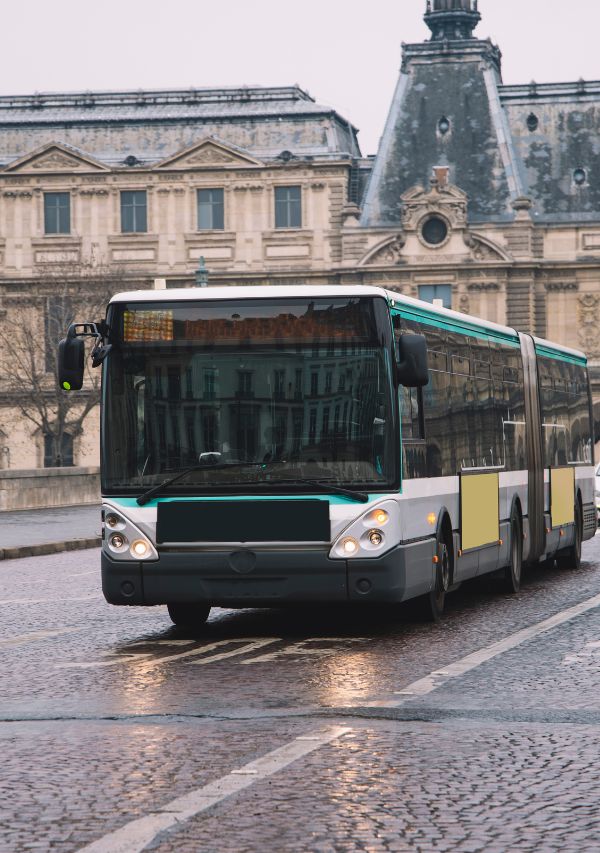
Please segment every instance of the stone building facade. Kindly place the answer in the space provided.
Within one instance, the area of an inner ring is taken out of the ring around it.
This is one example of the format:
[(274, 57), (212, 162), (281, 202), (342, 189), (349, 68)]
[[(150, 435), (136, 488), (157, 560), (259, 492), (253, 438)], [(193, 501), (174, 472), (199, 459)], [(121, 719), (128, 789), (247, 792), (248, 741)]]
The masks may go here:
[[(362, 158), (355, 128), (334, 110), (318, 104), (299, 87), (63, 94), (0, 98), (0, 315), (5, 323), (19, 314), (19, 304), (64, 267), (117, 270), (123, 287), (193, 286), (200, 257), (205, 257), (213, 284), (338, 283), (380, 284), (588, 351), (596, 398), (600, 400), (600, 229), (600, 82), (507, 86), (502, 83), (500, 50), (474, 34), (480, 18), (476, 0), (428, 0), (424, 16), (432, 38), (419, 44), (404, 45), (399, 79), (376, 158)], [(44, 434), (17, 418), (0, 377), (0, 467), (36, 467), (44, 464)], [(90, 464), (97, 459), (97, 414), (91, 413), (74, 445), (73, 463)]]

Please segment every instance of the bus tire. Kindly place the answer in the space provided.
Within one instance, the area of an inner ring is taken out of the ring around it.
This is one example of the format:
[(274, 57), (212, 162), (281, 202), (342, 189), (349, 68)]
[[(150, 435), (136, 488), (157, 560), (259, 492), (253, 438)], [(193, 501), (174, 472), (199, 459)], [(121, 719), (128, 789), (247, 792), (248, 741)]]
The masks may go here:
[(207, 621), (210, 611), (210, 605), (195, 603), (171, 603), (167, 604), (169, 615), (172, 621), (176, 626), (190, 629), (197, 628), (202, 625)]
[(521, 583), (523, 564), (523, 541), (521, 520), (518, 512), (514, 507), (511, 514), (510, 529), (510, 563), (505, 567), (504, 584), (506, 591), (511, 594), (515, 594), (519, 592)]
[(430, 592), (419, 599), (419, 613), (424, 621), (433, 622), (439, 621), (444, 611), (446, 595), (452, 583), (452, 557), (451, 546), (446, 535), (440, 527), (436, 540), (436, 548), (435, 552), (437, 559), (435, 566), (435, 581), (434, 586)]
[(559, 569), (564, 570), (576, 570), (580, 568), (581, 564), (582, 542), (582, 514), (579, 500), (577, 500), (574, 508), (575, 530), (575, 541), (573, 545), (563, 552), (559, 552), (556, 557), (556, 562)]

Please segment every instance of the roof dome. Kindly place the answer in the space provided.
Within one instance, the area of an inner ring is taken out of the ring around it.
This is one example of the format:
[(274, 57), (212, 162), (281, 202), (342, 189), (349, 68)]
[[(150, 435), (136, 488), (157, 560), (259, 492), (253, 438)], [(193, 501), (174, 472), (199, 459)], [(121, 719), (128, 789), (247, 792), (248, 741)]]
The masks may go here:
[(427, 0), (425, 20), (432, 33), (432, 40), (461, 40), (474, 38), (473, 32), (481, 18), (478, 8), (478, 0)]

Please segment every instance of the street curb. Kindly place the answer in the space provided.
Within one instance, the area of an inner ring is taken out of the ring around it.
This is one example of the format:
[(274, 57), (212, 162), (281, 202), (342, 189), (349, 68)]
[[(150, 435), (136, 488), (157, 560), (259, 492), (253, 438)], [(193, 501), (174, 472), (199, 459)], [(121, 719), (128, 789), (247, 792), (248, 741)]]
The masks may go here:
[(0, 561), (4, 560), (38, 556), (53, 554), (68, 551), (89, 549), (101, 546), (101, 537), (94, 537), (33, 545), (4, 548), (0, 548)]

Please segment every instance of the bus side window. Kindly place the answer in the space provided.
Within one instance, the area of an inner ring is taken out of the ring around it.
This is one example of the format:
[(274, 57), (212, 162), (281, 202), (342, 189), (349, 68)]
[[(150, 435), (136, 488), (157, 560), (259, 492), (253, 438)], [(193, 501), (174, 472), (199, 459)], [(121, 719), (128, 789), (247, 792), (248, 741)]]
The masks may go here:
[(399, 388), (399, 401), (401, 413), (402, 436), (403, 440), (422, 440), (424, 436), (423, 407), (423, 400), (422, 389), (408, 388), (401, 385)]

